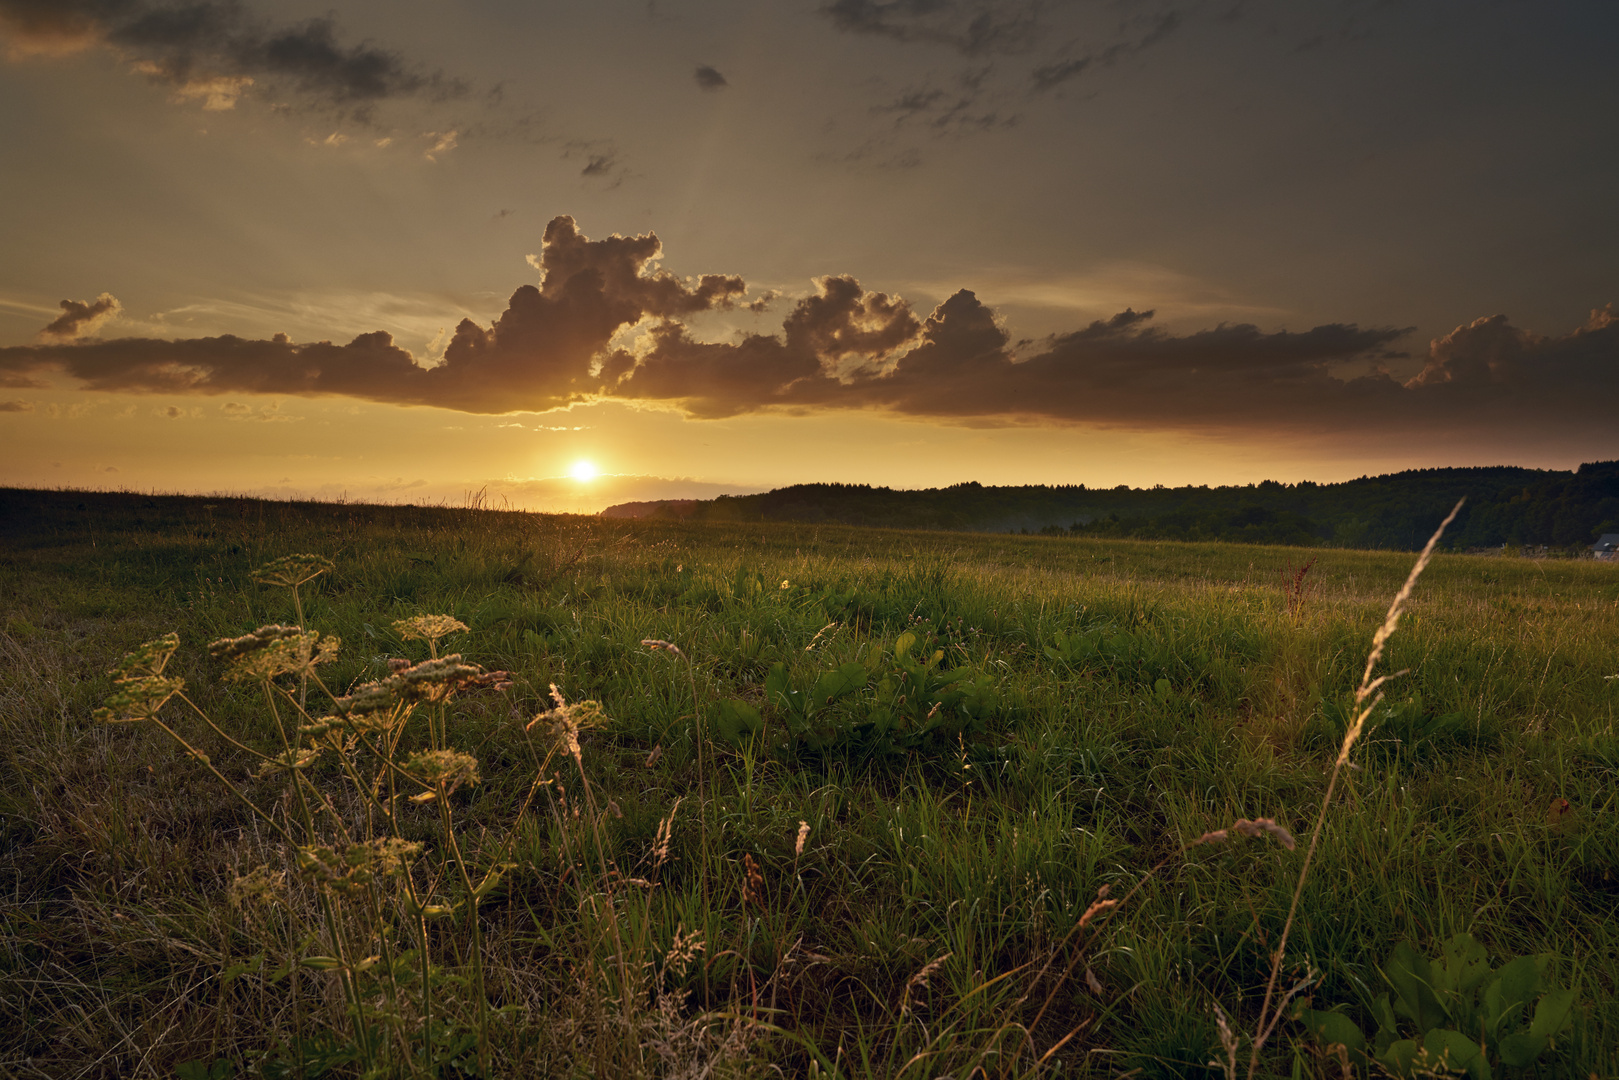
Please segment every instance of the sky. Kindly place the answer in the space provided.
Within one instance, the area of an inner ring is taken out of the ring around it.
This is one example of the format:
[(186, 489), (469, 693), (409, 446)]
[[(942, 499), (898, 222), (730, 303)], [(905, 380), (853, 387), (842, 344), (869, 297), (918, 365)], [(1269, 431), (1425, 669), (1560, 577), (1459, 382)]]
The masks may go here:
[(821, 480), (912, 488), (958, 483), (1132, 486), (1338, 480), (1407, 468), (1501, 464), (1562, 468), (1619, 456), (1619, 82), (1612, 60), (1619, 5), (1590, 2), (1185, 0), (863, 0), (541, 3), (528, 0), (0, 0), (0, 484), (493, 505), (590, 512), (624, 500), (703, 497)]

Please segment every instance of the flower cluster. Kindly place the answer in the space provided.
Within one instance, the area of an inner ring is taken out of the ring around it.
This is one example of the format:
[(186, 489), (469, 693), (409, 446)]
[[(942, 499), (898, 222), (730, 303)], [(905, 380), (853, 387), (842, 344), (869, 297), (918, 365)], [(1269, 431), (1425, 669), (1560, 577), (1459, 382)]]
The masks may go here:
[(179, 636), (172, 632), (162, 638), (147, 642), (125, 655), (121, 662), (110, 672), (114, 680), (115, 690), (93, 714), (96, 720), (106, 722), (134, 722), (153, 718), (165, 703), (185, 687), (182, 679), (166, 677), (162, 671), (179, 646)]
[(421, 751), (403, 762), (403, 771), (425, 785), (434, 789), (433, 795), (441, 788), (447, 795), (463, 785), (475, 785), (480, 782), (479, 765), (477, 759), (467, 754), (451, 749)]
[(321, 888), (343, 895), (357, 894), (377, 879), (394, 876), (405, 871), (422, 850), (423, 844), (390, 837), (350, 845), (340, 853), (324, 845), (309, 845), (298, 848), (297, 861), (300, 871)]
[(333, 706), (339, 713), (347, 715), (359, 712), (374, 712), (391, 708), (396, 702), (441, 702), (447, 700), (459, 690), (480, 685), (479, 680), (486, 674), (481, 667), (462, 663), (461, 654), (452, 654), (445, 657), (399, 668), (383, 679), (362, 685), (348, 695), (334, 699)]
[(335, 564), (322, 556), (311, 554), (291, 554), (275, 560), (251, 572), (252, 578), (260, 583), (275, 586), (295, 588), (335, 569)]
[(339, 638), (280, 624), (271, 624), (239, 637), (219, 639), (209, 644), (210, 654), (230, 664), (225, 678), (240, 681), (268, 680), (285, 674), (308, 675), (315, 666), (335, 660), (341, 643)]
[(422, 615), (393, 622), (392, 627), (401, 638), (407, 640), (424, 640), (435, 643), (439, 639), (453, 633), (469, 631), (468, 627), (457, 619), (444, 615)]

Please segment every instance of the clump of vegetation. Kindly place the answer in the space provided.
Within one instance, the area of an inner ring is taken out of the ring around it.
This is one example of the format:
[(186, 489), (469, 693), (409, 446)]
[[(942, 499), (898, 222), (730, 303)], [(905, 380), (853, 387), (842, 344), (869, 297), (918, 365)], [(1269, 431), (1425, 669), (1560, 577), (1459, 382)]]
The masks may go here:
[[(1341, 1075), (1446, 1068), (1583, 1076), (1619, 1070), (1612, 905), (1619, 874), (1612, 801), (1619, 595), (1607, 567), (1436, 556), (1413, 593), (1403, 557), (1316, 551), (1308, 603), (1292, 604), (1281, 572), (1298, 550), (683, 524), (564, 520), (503, 512), (149, 500), (38, 492), (27, 515), (0, 519), (0, 881), (0, 1069), (21, 1076), (813, 1075), (847, 1077)], [(1446, 996), (1460, 933), (1503, 964), (1471, 964)]]

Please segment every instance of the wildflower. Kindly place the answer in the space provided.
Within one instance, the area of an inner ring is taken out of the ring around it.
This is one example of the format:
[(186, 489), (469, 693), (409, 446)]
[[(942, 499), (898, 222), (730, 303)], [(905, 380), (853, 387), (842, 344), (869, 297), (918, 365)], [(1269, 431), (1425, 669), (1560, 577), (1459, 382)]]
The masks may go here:
[(104, 706), (93, 713), (94, 720), (111, 723), (140, 721), (153, 718), (168, 700), (184, 688), (183, 680), (155, 675), (144, 675), (118, 679), (114, 692), (105, 699)]
[(397, 702), (443, 702), (484, 674), (482, 667), (462, 663), (460, 654), (452, 654), (446, 657), (396, 669), (387, 678), (362, 685), (348, 695), (334, 699), (334, 706), (340, 713), (371, 712), (390, 708)]
[(334, 570), (336, 565), (324, 557), (311, 554), (291, 554), (275, 560), (251, 572), (251, 578), (264, 584), (295, 588), (312, 580), (324, 573)]
[(791, 588), (789, 579), (783, 579), (780, 584), (780, 590), (788, 590)]
[(800, 820), (795, 846), (795, 859), (802, 855), (807, 839), (810, 834), (810, 827), (806, 821)]
[(422, 844), (389, 837), (349, 845), (341, 853), (322, 845), (309, 845), (298, 848), (297, 860), (300, 871), (321, 888), (343, 895), (355, 894), (378, 879), (391, 877), (403, 872), (422, 850)]
[(527, 724), (525, 730), (531, 730), (538, 725), (547, 724), (553, 737), (557, 739), (565, 751), (579, 763), (581, 759), (581, 749), (578, 739), (579, 733), (590, 728), (602, 726), (608, 719), (598, 702), (591, 700), (569, 704), (554, 683), (550, 688), (553, 704), (551, 709), (539, 714)]
[(243, 876), (236, 877), (228, 889), (229, 902), (233, 908), (255, 907), (272, 903), (285, 880), (285, 871), (275, 871), (267, 866), (260, 866)]
[(110, 673), (118, 683), (132, 677), (145, 676), (161, 676), (167, 662), (178, 648), (179, 638), (177, 633), (171, 632), (162, 638), (147, 642), (125, 655), (118, 665)]
[(127, 654), (111, 672), (115, 686), (114, 692), (105, 699), (103, 707), (93, 713), (94, 719), (104, 722), (128, 722), (151, 719), (171, 697), (183, 690), (184, 680), (164, 676), (162, 671), (179, 646), (179, 636), (172, 632), (162, 638), (147, 642)]
[(294, 771), (305, 768), (314, 763), (320, 757), (321, 749), (317, 747), (302, 747), (284, 751), (264, 762), (257, 772), (257, 776), (261, 778), (276, 772), (287, 771)]
[(272, 679), (285, 674), (308, 675), (314, 666), (335, 660), (341, 643), (339, 638), (293, 627), (271, 625), (238, 638), (222, 639), (209, 644), (210, 653), (231, 663), (225, 678), (239, 681)]
[(457, 632), (466, 632), (470, 629), (456, 618), (444, 615), (420, 615), (408, 619), (396, 620), (391, 627), (405, 640), (424, 640), (434, 643), (441, 638)]
[(463, 785), (475, 785), (480, 782), (479, 763), (475, 757), (450, 749), (417, 752), (402, 765), (405, 772), (424, 784), (448, 794)]

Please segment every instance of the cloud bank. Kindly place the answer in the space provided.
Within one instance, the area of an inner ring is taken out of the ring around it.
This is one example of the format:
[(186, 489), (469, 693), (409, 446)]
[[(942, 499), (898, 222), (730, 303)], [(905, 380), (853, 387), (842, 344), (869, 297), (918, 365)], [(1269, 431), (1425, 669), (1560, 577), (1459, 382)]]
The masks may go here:
[(240, 338), (61, 340), (91, 319), (93, 305), (66, 302), (58, 340), (0, 349), (0, 383), (19, 385), (58, 372), (88, 390), (183, 394), (341, 395), (370, 401), (488, 413), (542, 411), (610, 398), (673, 407), (692, 417), (715, 418), (767, 411), (860, 410), (961, 423), (1093, 424), (1187, 431), (1316, 434), (1410, 431), (1480, 437), (1619, 432), (1619, 316), (1609, 304), (1572, 333), (1547, 336), (1513, 326), (1503, 314), (1479, 319), (1431, 342), (1421, 372), (1401, 381), (1386, 367), (1410, 329), (1332, 323), (1301, 331), (1266, 331), (1250, 324), (1225, 324), (1183, 335), (1157, 329), (1151, 311), (1127, 310), (1070, 332), (1016, 345), (991, 309), (964, 288), (923, 317), (902, 297), (868, 289), (851, 275), (824, 276), (788, 310), (778, 331), (702, 341), (689, 322), (698, 313), (759, 306), (741, 276), (717, 274), (685, 279), (657, 267), (662, 245), (654, 234), (589, 240), (568, 216), (549, 223), (537, 258), (541, 283), (521, 286), (489, 327), (463, 319), (437, 366), (427, 367), (380, 330), (341, 344)]
[(210, 109), (229, 109), (246, 89), (258, 82), (313, 106), (343, 111), (357, 120), (367, 120), (374, 105), (389, 99), (413, 97), (440, 101), (464, 96), (469, 88), (463, 81), (417, 64), (396, 51), (368, 43), (347, 43), (329, 16), (291, 24), (276, 24), (254, 16), (235, 0), (190, 0), (181, 4), (152, 3), (147, 0), (0, 0), (0, 38), (10, 56), (63, 55), (95, 47), (111, 48), (131, 61), (135, 70), (171, 88), (179, 100), (197, 100)]

